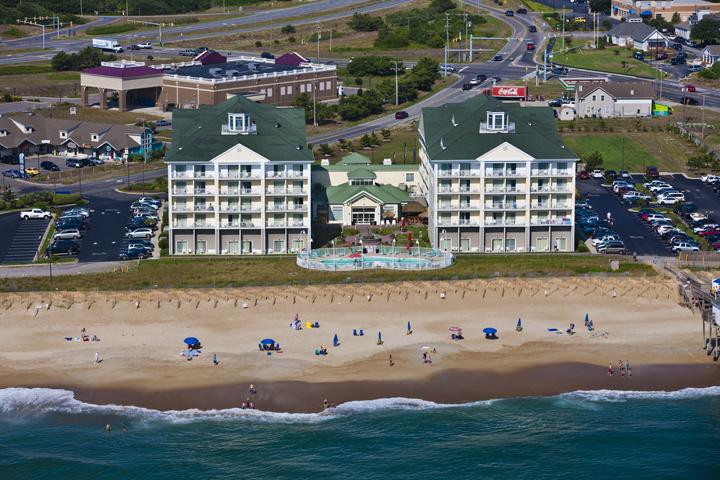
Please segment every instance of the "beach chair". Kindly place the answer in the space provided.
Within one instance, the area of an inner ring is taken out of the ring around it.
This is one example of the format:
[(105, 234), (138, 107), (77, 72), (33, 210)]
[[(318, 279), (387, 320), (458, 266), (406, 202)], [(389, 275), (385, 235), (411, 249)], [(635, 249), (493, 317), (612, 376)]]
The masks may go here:
[(363, 329), (360, 329), (359, 334), (359, 336), (364, 336), (364, 332)]

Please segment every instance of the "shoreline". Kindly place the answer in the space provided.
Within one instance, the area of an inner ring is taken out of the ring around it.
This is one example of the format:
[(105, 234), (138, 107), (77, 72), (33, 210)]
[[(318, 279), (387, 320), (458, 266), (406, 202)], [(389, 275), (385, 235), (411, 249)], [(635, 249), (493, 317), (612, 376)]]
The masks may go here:
[(100, 388), (78, 387), (61, 384), (34, 385), (34, 387), (63, 389), (73, 391), (76, 399), (89, 404), (131, 406), (163, 411), (196, 409), (207, 410), (238, 408), (248, 395), (248, 385), (254, 383), (257, 393), (252, 397), (257, 410), (287, 413), (311, 413), (321, 411), (325, 397), (332, 406), (354, 401), (394, 398), (418, 399), (441, 404), (459, 404), (490, 400), (530, 397), (548, 397), (580, 390), (653, 391), (674, 391), (686, 388), (700, 388), (720, 386), (720, 364), (660, 364), (632, 366), (632, 377), (622, 377), (616, 368), (612, 377), (607, 375), (607, 367), (581, 363), (563, 363), (531, 367), (509, 372), (445, 370), (423, 379), (376, 381), (347, 381), (325, 382), (284, 381), (238, 383), (174, 390), (146, 390), (129, 388)]

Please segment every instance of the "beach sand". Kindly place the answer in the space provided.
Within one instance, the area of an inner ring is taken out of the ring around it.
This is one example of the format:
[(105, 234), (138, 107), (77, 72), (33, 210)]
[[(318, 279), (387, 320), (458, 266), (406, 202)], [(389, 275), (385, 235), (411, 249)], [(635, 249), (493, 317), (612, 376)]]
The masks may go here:
[[(0, 353), (0, 387), (43, 387), (72, 389), (80, 400), (95, 403), (127, 404), (162, 409), (238, 407), (245, 398), (251, 382), (259, 390), (253, 399), (259, 409), (291, 412), (320, 410), (324, 397), (334, 404), (350, 400), (401, 396), (453, 403), (512, 396), (547, 395), (581, 389), (667, 390), (720, 384), (720, 369), (701, 350), (701, 317), (678, 305), (676, 283), (658, 278), (572, 278), (514, 279), (238, 289), (234, 290), (152, 290), (136, 292), (5, 294), (0, 298), (0, 327), (7, 341)], [(203, 343), (202, 355), (189, 362), (181, 356), (184, 337), (197, 336)], [(273, 337), (282, 347), (282, 353), (268, 354), (258, 351), (258, 341)], [(79, 337), (82, 327), (100, 342), (65, 341), (65, 337)], [(630, 361), (633, 377), (621, 377), (617, 361)], [(466, 340), (452, 341), (448, 327), (461, 326)], [(487, 327), (497, 328), (499, 340), (487, 340), (482, 331)], [(304, 328), (296, 332), (289, 325), (297, 312)], [(587, 311), (596, 329), (590, 333), (582, 323)], [(327, 357), (313, 354), (321, 344), (329, 349)], [(306, 321), (320, 322), (320, 329), (305, 329)], [(422, 363), (422, 352), (430, 352), (431, 364)], [(523, 318), (523, 332), (515, 331), (517, 318)], [(570, 323), (575, 323), (575, 335), (564, 334)], [(413, 335), (406, 335), (406, 322), (412, 322)], [(93, 363), (96, 351), (104, 358), (100, 364)], [(353, 336), (353, 329), (364, 329), (364, 336)], [(333, 347), (333, 335), (337, 334), (341, 345)], [(382, 332), (383, 345), (377, 345), (378, 331)], [(606, 374), (611, 361), (616, 373)], [(215, 353), (221, 365), (211, 364)], [(547, 331), (556, 327), (562, 334)]]

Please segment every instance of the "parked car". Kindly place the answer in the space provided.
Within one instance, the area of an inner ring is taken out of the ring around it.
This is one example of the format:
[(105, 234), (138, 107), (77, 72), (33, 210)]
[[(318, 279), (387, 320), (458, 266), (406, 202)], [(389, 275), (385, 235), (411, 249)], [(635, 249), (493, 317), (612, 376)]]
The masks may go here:
[(86, 218), (90, 217), (91, 213), (89, 209), (85, 207), (74, 207), (65, 211), (64, 211), (63, 215), (69, 215), (78, 216)]
[(590, 174), (592, 178), (598, 179), (602, 179), (604, 178), (604, 174), (602, 170), (598, 169), (594, 169)]
[(94, 157), (89, 159), (88, 158), (89, 163), (89, 167), (91, 164), (91, 166), (104, 165), (106, 161), (100, 158)]
[(60, 169), (58, 165), (51, 161), (44, 161), (40, 163), (40, 167), (44, 170), (49, 171), (59, 171)]
[(67, 167), (74, 168), (82, 168), (84, 165), (82, 161), (78, 159), (67, 159), (65, 163)]
[(493, 57), (493, 61), (498, 62), (503, 60), (503, 55), (501, 54), (497, 54)]
[(273, 59), (276, 57), (271, 53), (266, 51), (261, 53), (261, 58), (269, 59)]
[(122, 260), (143, 259), (150, 257), (150, 254), (143, 249), (137, 248), (133, 248), (120, 253), (118, 257)]
[(471, 90), (473, 88), (473, 87), (474, 86), (469, 83), (464, 83), (462, 86), (462, 90), (466, 90), (464, 91)]
[(702, 176), (701, 175), (701, 180), (703, 183), (714, 182), (718, 181), (720, 178), (720, 176), (710, 174), (706, 174)]
[(75, 255), (80, 252), (80, 248), (77, 242), (73, 240), (59, 239), (52, 242), (47, 248), (45, 252), (47, 256), (65, 254), (70, 255)]
[(53, 235), (53, 239), (73, 239), (73, 240), (81, 238), (82, 234), (79, 229), (69, 229), (63, 230), (57, 232)]
[(52, 213), (50, 211), (46, 211), (38, 208), (33, 208), (33, 209), (21, 211), (20, 214), (21, 219), (25, 220), (34, 219), (49, 219), (52, 217)]
[(645, 219), (645, 221), (650, 222), (657, 220), (666, 220), (670, 220), (662, 214), (658, 213), (649, 213)]
[(646, 169), (646, 176), (650, 178), (658, 178), (659, 176), (659, 172), (656, 166), (648, 166)]
[(666, 194), (662, 195), (659, 195), (656, 202), (660, 205), (673, 205), (680, 202), (684, 202), (685, 198), (683, 194), (679, 192), (675, 192)]
[(153, 231), (149, 228), (138, 228), (126, 233), (126, 238), (145, 238), (150, 239), (153, 235)]
[(184, 49), (186, 50), (181, 50), (178, 54), (179, 56), (183, 56), (194, 57), (196, 56), (195, 50), (191, 49)]
[(627, 170), (620, 170), (619, 174), (620, 178), (626, 179), (630, 179), (631, 177), (631, 176)]
[(671, 250), (675, 253), (689, 251), (698, 251), (700, 250), (698, 246), (694, 244), (684, 242), (682, 243), (678, 243), (678, 244), (671, 247)]
[(618, 241), (610, 241), (601, 246), (598, 250), (600, 253), (607, 254), (626, 254), (626, 247), (622, 241), (616, 240)]
[(583, 170), (578, 173), (578, 179), (585, 180), (589, 179), (590, 177), (590, 173), (588, 172), (589, 171)]
[(409, 116), (408, 112), (404, 111), (399, 111), (395, 113), (395, 119), (400, 120), (404, 119), (409, 117)]

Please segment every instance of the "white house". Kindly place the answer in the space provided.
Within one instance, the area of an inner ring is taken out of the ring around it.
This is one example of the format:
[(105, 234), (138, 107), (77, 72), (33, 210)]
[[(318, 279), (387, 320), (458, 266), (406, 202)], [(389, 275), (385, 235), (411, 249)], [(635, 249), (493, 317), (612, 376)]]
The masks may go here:
[(669, 43), (668, 39), (656, 29), (644, 23), (638, 22), (622, 22), (610, 30), (607, 35), (610, 42), (615, 45), (640, 50), (644, 52), (652, 51), (658, 49), (664, 49), (668, 47)]
[(702, 53), (701, 57), (702, 63), (709, 67), (713, 65), (720, 57), (720, 45), (710, 45), (706, 46)]

